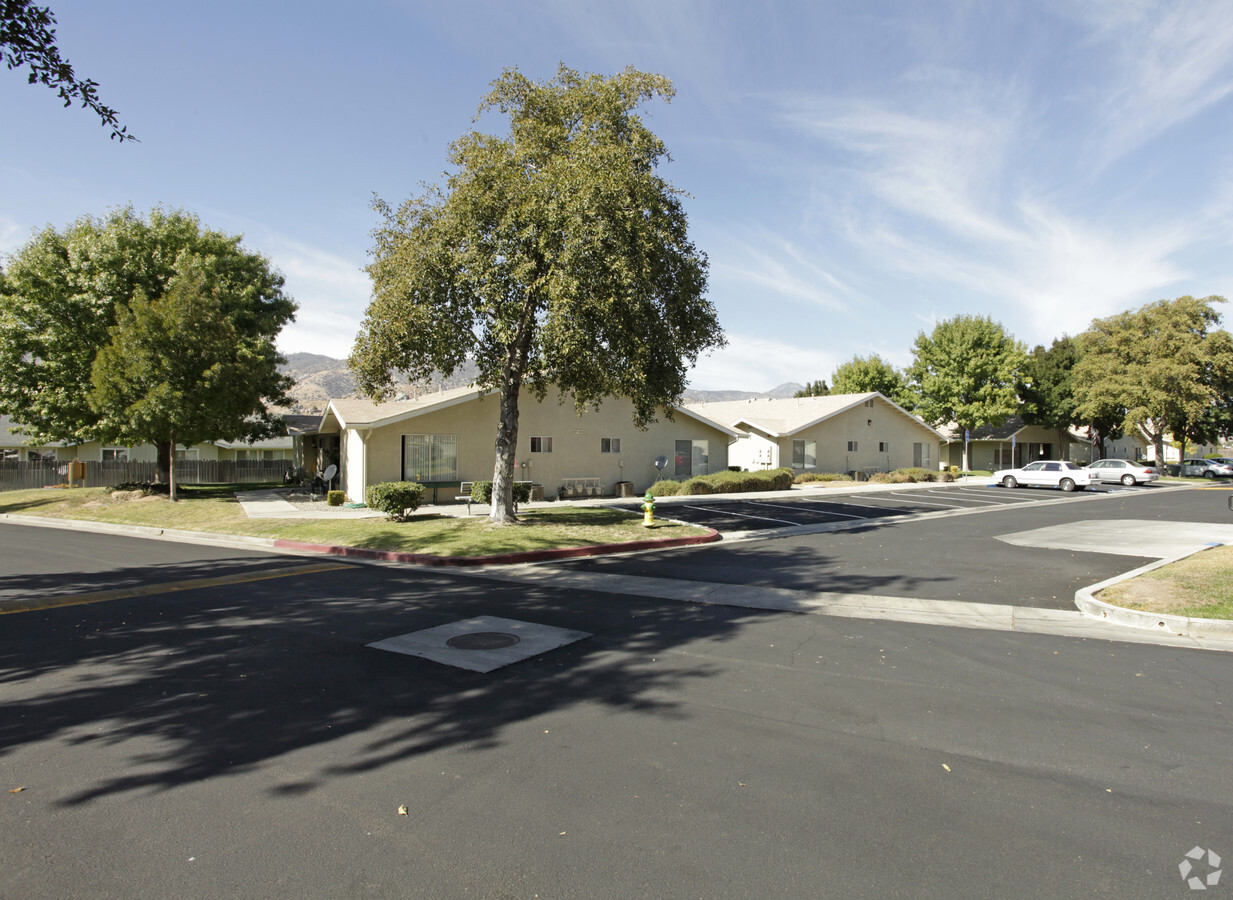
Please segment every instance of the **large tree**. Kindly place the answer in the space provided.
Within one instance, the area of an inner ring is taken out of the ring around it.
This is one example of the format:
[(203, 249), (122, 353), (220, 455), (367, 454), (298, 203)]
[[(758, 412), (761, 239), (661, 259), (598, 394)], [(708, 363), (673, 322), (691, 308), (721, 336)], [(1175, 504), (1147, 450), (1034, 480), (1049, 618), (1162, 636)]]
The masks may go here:
[[(291, 380), (277, 371), (278, 358), (271, 340), (262, 335), (242, 334), (225, 308), (226, 299), (217, 281), (197, 257), (187, 254), (181, 259), (164, 295), (148, 299), (139, 288), (128, 305), (120, 308), (108, 342), (93, 359), (90, 404), (98, 416), (95, 433), (105, 441), (130, 445), (144, 441), (171, 448), (222, 438), (233, 439), (281, 430), (281, 422), (264, 406), (270, 399), (284, 397)], [(174, 453), (169, 460), (170, 499), (177, 500)]]
[(895, 402), (904, 405), (904, 376), (890, 363), (875, 353), (867, 357), (855, 356), (850, 360), (838, 366), (832, 375), (832, 389), (835, 394), (864, 393), (876, 391)]
[[(279, 375), (274, 340), (283, 326), (294, 318), (295, 304), (283, 291), (283, 279), (262, 255), (243, 249), (240, 238), (203, 228), (195, 216), (156, 209), (143, 219), (128, 208), (112, 212), (105, 220), (83, 217), (61, 232), (48, 227), (15, 254), (0, 277), (0, 411), (13, 417), (32, 441), (80, 443), (104, 437), (133, 442), (150, 440), (150, 434), (103, 399), (112, 394), (96, 394), (96, 358), (116, 340), (135, 348), (138, 323), (156, 323), (146, 304), (183, 303), (186, 291), (198, 290), (207, 296), (234, 335), (226, 365), (235, 376), (226, 390), (190, 401), (204, 405), (195, 415), (212, 414), (215, 424), (207, 430), (193, 429), (191, 436), (198, 439), (255, 439), (277, 426), (268, 408), (285, 403), (288, 381)], [(193, 343), (206, 337), (189, 318), (181, 317), (177, 339), (164, 343), (166, 353), (187, 352)], [(158, 441), (160, 477), (168, 477), (173, 449), (168, 439)]]
[(636, 110), (646, 99), (674, 94), (667, 78), (628, 69), (616, 76), (582, 75), (561, 65), (553, 79), (536, 83), (511, 68), (493, 83), (476, 116), (495, 110), (509, 117), (510, 129), (504, 137), (472, 131), (451, 145), (447, 182), (403, 203), (396, 211), (378, 199), (375, 206), (385, 222), (376, 229), (371, 274), (374, 294), (349, 362), (363, 391), (377, 399), (390, 394), (392, 369), (420, 379), (435, 371), (450, 374), (471, 358), (478, 369), (477, 386), (500, 392), (490, 519), (498, 523), (515, 522), (512, 499), (513, 464), (517, 445), (520, 390), (526, 385), (542, 400), (550, 383), (572, 397), (580, 412), (612, 395), (630, 397), (639, 428), (681, 397), (687, 372), (702, 352), (724, 343), (714, 308), (705, 298), (707, 259), (689, 240), (681, 193), (657, 173), (657, 165), (668, 157), (664, 143), (646, 127)]
[(29, 66), (28, 79), (29, 84), (39, 83), (55, 89), (66, 107), (77, 101), (98, 115), (103, 125), (111, 128), (111, 138), (121, 142), (137, 140), (119, 122), (117, 112), (99, 101), (96, 81), (78, 78), (69, 62), (60, 55), (54, 28), (57, 19), (49, 8), (37, 6), (29, 0), (0, 0), (0, 58), (10, 70), (23, 66)]
[[(960, 315), (937, 324), (930, 336), (920, 331), (914, 345), (914, 360), (905, 372), (906, 392), (912, 399), (915, 412), (933, 427), (953, 422), (962, 433), (983, 425), (1000, 424), (1019, 410), (1019, 402), (1016, 391), (1026, 354), (1024, 346), (1007, 334), (1000, 324), (985, 316)], [(964, 470), (969, 467), (965, 441)]]
[(1163, 300), (1095, 322), (1078, 339), (1083, 356), (1075, 367), (1075, 392), (1080, 416), (1096, 416), (1117, 409), (1123, 410), (1122, 428), (1140, 428), (1154, 445), (1157, 463), (1163, 465), (1166, 436), (1194, 439), (1228, 435), (1229, 429), (1227, 410), (1233, 383), (1233, 338), (1218, 326), (1221, 318), (1214, 305), (1226, 301), (1217, 295), (1199, 299), (1187, 295), (1171, 301)]
[(1054, 340), (1049, 348), (1038, 344), (1026, 359), (1022, 369), (1019, 390), (1022, 419), (1028, 424), (1053, 429), (1057, 436), (1059, 452), (1069, 443), (1069, 429), (1081, 422), (1074, 394), (1074, 368), (1079, 358), (1079, 348), (1072, 337), (1064, 336)]

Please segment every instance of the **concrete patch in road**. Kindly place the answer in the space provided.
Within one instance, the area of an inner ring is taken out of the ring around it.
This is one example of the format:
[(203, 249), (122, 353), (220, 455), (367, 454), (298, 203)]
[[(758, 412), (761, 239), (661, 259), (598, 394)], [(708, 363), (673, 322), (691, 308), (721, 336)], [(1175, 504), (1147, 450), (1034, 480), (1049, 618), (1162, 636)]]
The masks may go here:
[(371, 648), (413, 656), (476, 672), (485, 673), (592, 636), (588, 633), (493, 616), (481, 616), (398, 636), (367, 644)]
[(1214, 545), (1233, 544), (1233, 525), (1202, 523), (1163, 522), (1155, 520), (1091, 520), (998, 536), (998, 540), (1018, 546), (1100, 553), (1162, 559), (1182, 556)]

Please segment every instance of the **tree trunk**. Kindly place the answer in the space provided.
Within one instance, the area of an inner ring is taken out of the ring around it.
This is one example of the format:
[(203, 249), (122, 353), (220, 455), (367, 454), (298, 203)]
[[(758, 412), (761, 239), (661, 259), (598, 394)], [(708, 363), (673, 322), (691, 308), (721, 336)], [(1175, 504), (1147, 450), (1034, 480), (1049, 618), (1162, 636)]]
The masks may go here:
[(529, 299), (524, 305), (516, 339), (512, 345), (501, 375), (500, 405), (491, 501), (490, 522), (501, 525), (512, 524), (518, 521), (514, 511), (513, 498), (514, 467), (517, 448), (519, 420), (519, 400), (534, 328), (535, 303)]
[(170, 468), (171, 460), (174, 456), (172, 442), (161, 440), (156, 442), (157, 459), (156, 464), (155, 483), (168, 483), (170, 478)]
[(490, 521), (496, 524), (510, 524), (517, 521), (513, 506), (513, 473), (518, 434), (518, 399), (519, 388), (506, 384), (502, 389), (500, 400), (500, 416), (498, 426), (491, 504)]
[(169, 444), (170, 448), (168, 474), (169, 472), (169, 494), (171, 502), (178, 502), (177, 487), (175, 473), (175, 452), (176, 442), (175, 435), (173, 432)]

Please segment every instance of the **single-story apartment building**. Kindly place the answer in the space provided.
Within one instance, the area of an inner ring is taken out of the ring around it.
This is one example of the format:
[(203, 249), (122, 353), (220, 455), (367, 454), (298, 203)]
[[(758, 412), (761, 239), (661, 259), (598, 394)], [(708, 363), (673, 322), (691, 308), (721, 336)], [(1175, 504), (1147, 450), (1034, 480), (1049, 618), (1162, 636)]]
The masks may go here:
[[(660, 477), (683, 479), (725, 469), (729, 465), (728, 446), (736, 432), (685, 407), (673, 407), (671, 422), (663, 412), (644, 432), (632, 424), (633, 405), (625, 398), (607, 397), (597, 409), (578, 413), (572, 401), (551, 389), (542, 403), (527, 389), (520, 396), (515, 479), (542, 485), (546, 495), (611, 495), (617, 482), (630, 482), (639, 494)], [(330, 400), (316, 432), (298, 438), (308, 449), (299, 452), (305, 459), (317, 455), (323, 465), (338, 464), (340, 486), (351, 501), (363, 501), (370, 484), (406, 480), (441, 486), (493, 478), (500, 395), (473, 387), (444, 390), (413, 399), (377, 403), (360, 399)]]
[(729, 464), (751, 470), (787, 467), (797, 472), (874, 473), (909, 467), (936, 468), (943, 435), (878, 392), (863, 393), (794, 398), (769, 398), (689, 404), (688, 409), (700, 416), (722, 422), (737, 433), (728, 450)]
[[(24, 461), (42, 459), (60, 461), (105, 462), (157, 462), (157, 451), (153, 443), (130, 446), (107, 444), (95, 441), (72, 444), (61, 442), (51, 442), (43, 444), (29, 443), (21, 431), (21, 427), (8, 416), (0, 416), (0, 460)], [(287, 416), (289, 434), (257, 441), (251, 444), (244, 441), (218, 441), (177, 448), (177, 459), (207, 461), (224, 460), (291, 460), (293, 452), (293, 419), (301, 429), (306, 418), (315, 423), (319, 417)]]
[[(970, 470), (995, 470), (1020, 467), (1037, 460), (1074, 460), (1070, 454), (1076, 442), (1069, 432), (1061, 445), (1055, 429), (1026, 424), (1020, 416), (1014, 416), (999, 424), (980, 426), (971, 430), (968, 446)], [(939, 428), (946, 440), (941, 452), (943, 465), (962, 468), (965, 437), (963, 429), (952, 423)]]

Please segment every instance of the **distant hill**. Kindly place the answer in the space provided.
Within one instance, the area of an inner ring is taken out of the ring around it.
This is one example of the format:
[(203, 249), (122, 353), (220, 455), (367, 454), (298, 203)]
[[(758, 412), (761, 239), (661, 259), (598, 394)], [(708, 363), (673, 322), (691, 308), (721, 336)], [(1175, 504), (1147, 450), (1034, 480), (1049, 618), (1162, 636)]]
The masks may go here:
[[(340, 399), (357, 395), (355, 380), (345, 360), (309, 353), (288, 354), (286, 363), (280, 370), (291, 376), (296, 382), (290, 393), (295, 403), (295, 410), (303, 412), (323, 412), (329, 399)], [(777, 398), (792, 397), (795, 392), (804, 389), (801, 384), (790, 382), (778, 386), (767, 392), (732, 390), (709, 391), (701, 390), (686, 390), (682, 398), (689, 403), (726, 401), (768, 397)], [(396, 386), (395, 395), (415, 396), (428, 391), (461, 387), (471, 383), (477, 373), (473, 366), (467, 366), (450, 377), (413, 384), (401, 382)]]

